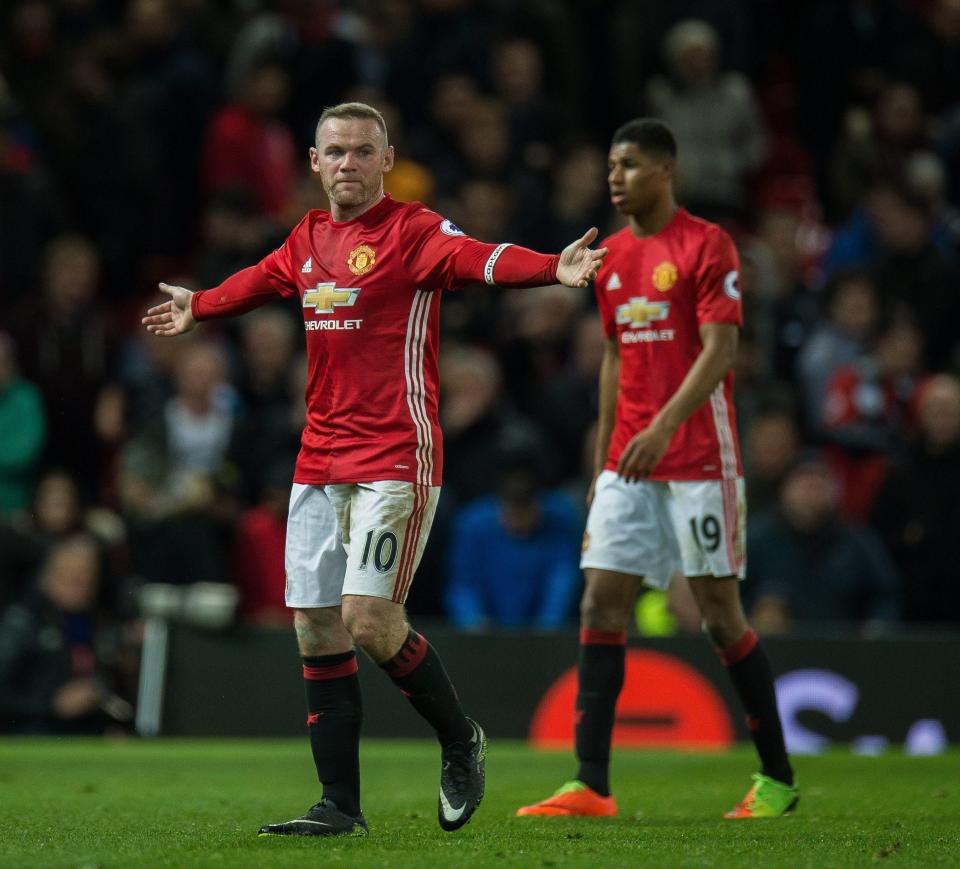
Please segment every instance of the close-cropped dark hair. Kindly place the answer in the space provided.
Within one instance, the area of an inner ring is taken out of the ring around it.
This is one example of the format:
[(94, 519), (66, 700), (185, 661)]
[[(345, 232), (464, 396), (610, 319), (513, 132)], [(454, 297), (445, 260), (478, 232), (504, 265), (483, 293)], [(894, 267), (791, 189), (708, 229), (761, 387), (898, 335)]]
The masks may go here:
[(675, 158), (677, 154), (677, 146), (674, 134), (670, 127), (663, 121), (653, 118), (638, 118), (626, 123), (616, 130), (611, 141), (613, 145), (625, 142), (633, 143), (642, 151), (653, 156), (668, 158)]

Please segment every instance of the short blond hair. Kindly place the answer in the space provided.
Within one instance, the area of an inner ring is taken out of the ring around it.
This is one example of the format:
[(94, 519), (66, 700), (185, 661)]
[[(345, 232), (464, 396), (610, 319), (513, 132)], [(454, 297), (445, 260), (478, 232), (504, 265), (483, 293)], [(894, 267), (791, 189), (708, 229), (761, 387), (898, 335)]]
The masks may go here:
[(386, 123), (381, 113), (374, 107), (362, 102), (346, 102), (324, 109), (317, 123), (314, 140), (318, 140), (320, 128), (325, 121), (331, 118), (346, 119), (357, 119), (374, 120), (383, 134), (385, 149), (389, 144)]

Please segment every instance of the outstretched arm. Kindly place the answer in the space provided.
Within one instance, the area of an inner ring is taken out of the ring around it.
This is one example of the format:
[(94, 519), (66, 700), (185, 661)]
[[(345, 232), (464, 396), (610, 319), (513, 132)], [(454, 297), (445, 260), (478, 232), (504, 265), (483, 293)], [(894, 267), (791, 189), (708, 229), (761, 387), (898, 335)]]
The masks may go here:
[(708, 398), (733, 365), (738, 339), (738, 326), (732, 323), (706, 323), (699, 327), (703, 348), (680, 385), (646, 429), (634, 435), (622, 452), (618, 466), (618, 474), (628, 481), (635, 481), (651, 473), (668, 448), (673, 436), (679, 428)]
[(168, 301), (149, 309), (142, 321), (148, 331), (162, 337), (172, 337), (192, 330), (199, 321), (241, 314), (259, 307), (274, 298), (280, 291), (258, 264), (237, 272), (213, 289), (194, 293), (184, 288), (160, 283), (159, 289), (171, 297)]
[(480, 281), (502, 287), (531, 287), (560, 283), (572, 287), (585, 287), (594, 279), (608, 249), (591, 250), (589, 245), (598, 235), (597, 228), (591, 228), (580, 238), (570, 244), (558, 255), (543, 254), (509, 243), (493, 245), (471, 240), (461, 246), (454, 256), (451, 270), (454, 278), (458, 282)]

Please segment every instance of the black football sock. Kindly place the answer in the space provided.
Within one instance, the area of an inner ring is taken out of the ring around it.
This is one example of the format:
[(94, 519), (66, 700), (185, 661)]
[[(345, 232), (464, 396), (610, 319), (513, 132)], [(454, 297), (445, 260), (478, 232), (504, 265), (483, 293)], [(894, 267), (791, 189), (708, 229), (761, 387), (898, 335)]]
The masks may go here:
[(456, 691), (449, 678), (437, 653), (422, 635), (411, 629), (400, 650), (389, 660), (380, 665), (394, 683), (409, 700), (415, 709), (435, 730), (442, 745), (473, 739), (473, 727), (463, 713)]
[(323, 785), (323, 796), (333, 801), (339, 810), (356, 817), (360, 812), (359, 743), (362, 714), (362, 705), (356, 654), (350, 651), (331, 655), (303, 657), (303, 669), (308, 713), (307, 720), (312, 751), (319, 779)]
[(786, 752), (780, 719), (776, 703), (773, 678), (768, 660), (759, 643), (754, 631), (750, 629), (738, 641), (728, 648), (717, 651), (729, 674), (746, 712), (747, 725), (761, 761), (763, 774), (789, 785), (793, 785), (793, 772)]
[(624, 682), (626, 633), (581, 629), (578, 668), (578, 690), (575, 709), (575, 745), (579, 766), (576, 778), (603, 796), (609, 796), (609, 764), (612, 733), (614, 723), (616, 702)]

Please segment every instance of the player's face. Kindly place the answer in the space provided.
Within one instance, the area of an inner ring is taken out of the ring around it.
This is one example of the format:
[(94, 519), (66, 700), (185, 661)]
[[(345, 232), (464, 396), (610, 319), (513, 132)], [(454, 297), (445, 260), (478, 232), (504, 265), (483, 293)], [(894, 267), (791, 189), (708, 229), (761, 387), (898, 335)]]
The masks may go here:
[(311, 169), (320, 175), (323, 187), (334, 209), (338, 211), (354, 212), (381, 196), (383, 185), (383, 174), (393, 167), (393, 148), (385, 146), (384, 136), (377, 123), (372, 119), (330, 118), (323, 123), (318, 131), (316, 147), (310, 149)]
[(630, 215), (642, 214), (652, 209), (665, 193), (669, 191), (672, 177), (672, 161), (658, 158), (643, 151), (633, 142), (622, 142), (612, 145), (608, 157), (608, 183), (611, 201), (621, 214)]

